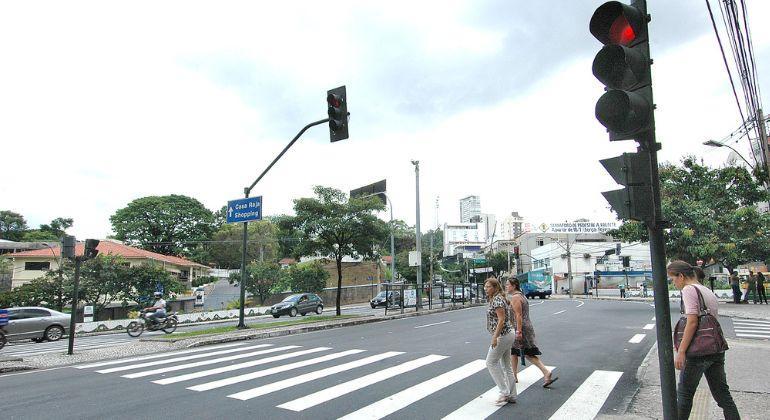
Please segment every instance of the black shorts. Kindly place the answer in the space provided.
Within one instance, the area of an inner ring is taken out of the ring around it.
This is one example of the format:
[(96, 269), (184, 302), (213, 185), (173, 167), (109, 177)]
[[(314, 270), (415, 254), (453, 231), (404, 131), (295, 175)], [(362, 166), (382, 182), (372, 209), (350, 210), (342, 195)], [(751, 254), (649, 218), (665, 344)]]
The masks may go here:
[(524, 349), (512, 348), (511, 350), (511, 354), (517, 356), (538, 356), (542, 354), (538, 348), (536, 347), (532, 347), (530, 348), (522, 348)]

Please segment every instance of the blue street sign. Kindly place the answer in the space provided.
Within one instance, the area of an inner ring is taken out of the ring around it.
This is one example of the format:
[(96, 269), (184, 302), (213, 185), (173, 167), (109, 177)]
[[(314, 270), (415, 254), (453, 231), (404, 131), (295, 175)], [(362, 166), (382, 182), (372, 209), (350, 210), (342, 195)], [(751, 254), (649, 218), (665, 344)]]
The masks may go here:
[(262, 220), (262, 196), (254, 197), (228, 201), (227, 212), (227, 223), (238, 223), (258, 220)]

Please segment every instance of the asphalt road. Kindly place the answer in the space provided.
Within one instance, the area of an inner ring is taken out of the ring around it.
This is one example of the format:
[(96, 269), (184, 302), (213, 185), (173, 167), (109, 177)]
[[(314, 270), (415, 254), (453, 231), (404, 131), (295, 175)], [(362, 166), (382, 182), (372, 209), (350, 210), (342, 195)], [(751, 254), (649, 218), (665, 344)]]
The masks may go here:
[[(186, 353), (98, 366), (88, 365), (0, 377), (0, 387), (3, 391), (3, 418), (50, 418), (52, 412), (59, 418), (231, 418), (235, 417), (332, 419), (350, 414), (350, 418), (389, 418), (434, 419), (452, 415), (468, 418), (510, 418), (517, 415), (532, 418), (591, 418), (597, 413), (613, 414), (625, 404), (637, 387), (635, 372), (655, 340), (654, 328), (644, 329), (653, 322), (653, 308), (647, 303), (601, 301), (532, 300), (531, 313), (545, 364), (556, 367), (555, 373), (560, 379), (549, 389), (542, 389), (542, 380), (529, 364), (521, 374), (519, 403), (498, 408), (478, 398), (494, 387), (483, 362), (490, 339), (485, 327), (483, 307), (265, 340), (236, 343), (226, 348), (195, 348)], [(256, 372), (246, 379), (240, 375)]]

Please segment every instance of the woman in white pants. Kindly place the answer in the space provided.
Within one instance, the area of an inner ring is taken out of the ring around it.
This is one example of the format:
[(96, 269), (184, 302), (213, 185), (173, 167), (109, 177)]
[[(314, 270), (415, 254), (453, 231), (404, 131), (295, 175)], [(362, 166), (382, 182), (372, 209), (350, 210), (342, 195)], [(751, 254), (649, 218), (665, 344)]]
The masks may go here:
[(491, 344), (486, 359), (486, 364), (492, 378), (501, 393), (495, 404), (502, 405), (516, 402), (516, 385), (511, 365), (510, 354), (514, 339), (514, 333), (510, 321), (508, 305), (501, 286), (498, 280), (493, 277), (486, 280), (484, 287), (488, 302), (487, 309), (487, 329), (492, 335)]

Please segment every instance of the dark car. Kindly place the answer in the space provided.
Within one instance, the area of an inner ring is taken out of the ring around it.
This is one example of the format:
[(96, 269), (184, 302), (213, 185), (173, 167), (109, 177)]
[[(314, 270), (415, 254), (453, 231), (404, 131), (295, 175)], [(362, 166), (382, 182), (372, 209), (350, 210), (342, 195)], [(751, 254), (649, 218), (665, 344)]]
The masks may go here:
[[(396, 291), (389, 291), (387, 292), (383, 291), (378, 293), (374, 298), (370, 300), (370, 305), (372, 309), (381, 306), (398, 306), (401, 304), (401, 300), (400, 293)], [(386, 292), (387, 294), (387, 300), (386, 297)]]
[(319, 296), (313, 293), (301, 293), (288, 296), (280, 302), (272, 306), (270, 312), (274, 318), (278, 318), (281, 315), (289, 315), (293, 317), (297, 315), (298, 313), (304, 316), (308, 313), (314, 312), (320, 315), (323, 311), (323, 301)]
[(69, 327), (70, 315), (46, 308), (42, 307), (18, 307), (7, 309), (8, 317), (8, 323), (3, 327), (8, 341), (15, 341), (29, 339), (36, 341), (56, 341), (65, 336)]

